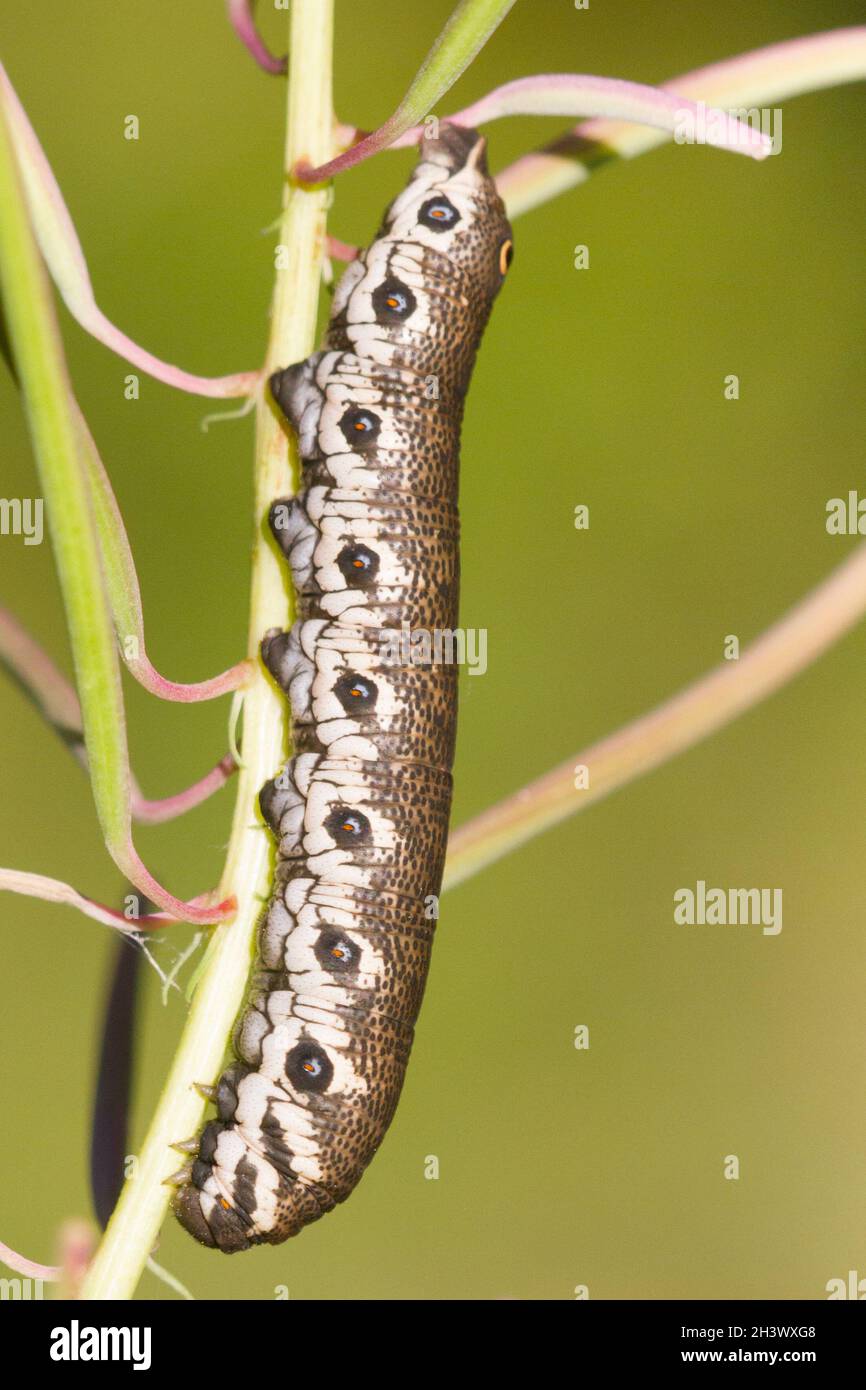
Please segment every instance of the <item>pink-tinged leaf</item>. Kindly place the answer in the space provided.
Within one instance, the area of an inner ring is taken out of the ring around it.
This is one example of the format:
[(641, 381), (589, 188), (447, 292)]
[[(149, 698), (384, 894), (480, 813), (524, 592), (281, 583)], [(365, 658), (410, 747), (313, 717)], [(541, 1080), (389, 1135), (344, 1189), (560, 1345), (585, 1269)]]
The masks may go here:
[(15, 1251), (4, 1243), (0, 1241), (0, 1262), (26, 1278), (40, 1279), (46, 1282), (57, 1282), (64, 1276), (64, 1270), (62, 1266), (48, 1266), (30, 1260)]
[(268, 50), (257, 30), (253, 16), (254, 5), (253, 0), (227, 0), (227, 12), (229, 20), (236, 33), (263, 71), (276, 75), (284, 74), (287, 69), (287, 59), (277, 57)]
[[(680, 95), (667, 90), (624, 80), (573, 74), (540, 74), (508, 82), (475, 103), (447, 117), (451, 123), (473, 127), (507, 116), (525, 115), (558, 116), (569, 115), (604, 116), (659, 129), (674, 135), (683, 143), (704, 143), (762, 160), (772, 152), (772, 142), (762, 132), (716, 108), (706, 109)], [(413, 143), (422, 134), (419, 128), (407, 132), (392, 143), (401, 146)]]
[[(75, 690), (43, 648), (32, 638), (8, 610), (0, 607), (0, 661), (16, 678), (26, 693), (37, 705), (47, 722), (55, 728), (65, 745), (86, 770), (87, 762), (80, 704)], [(227, 753), (212, 770), (190, 787), (169, 797), (155, 800), (144, 797), (134, 777), (130, 773), (130, 799), (133, 819), (146, 823), (160, 823), (177, 817), (201, 803), (222, 787), (238, 767), (232, 753)]]
[(175, 920), (168, 912), (145, 915), (135, 919), (128, 918), (121, 913), (86, 897), (64, 882), (37, 874), (0, 867), (0, 891), (8, 891), (54, 903), (72, 906), (89, 918), (128, 934), (133, 934), (140, 928), (162, 927)]
[[(745, 111), (800, 94), (866, 78), (866, 27), (834, 30), (774, 44), (673, 78), (664, 84), (664, 89), (697, 102), (713, 102), (717, 107)], [(581, 123), (541, 149), (522, 157), (497, 174), (496, 182), (512, 219), (587, 180), (595, 167), (602, 167), (616, 157), (631, 158), (664, 144), (669, 135), (620, 120), (592, 119)]]
[(96, 303), (85, 258), (71, 218), (49, 163), (8, 76), (0, 62), (0, 95), (6, 115), (35, 233), (48, 269), (69, 311), (84, 329), (117, 354), (152, 377), (180, 390), (204, 396), (221, 398), (252, 395), (258, 388), (262, 373), (251, 371), (215, 378), (192, 374), (151, 354), (126, 335), (105, 316)]
[(418, 70), (405, 96), (393, 114), (375, 131), (362, 137), (356, 144), (333, 159), (315, 168), (302, 162), (295, 170), (296, 176), (304, 182), (317, 183), (333, 177), (337, 173), (355, 165), (393, 144), (396, 139), (427, 116), (441, 97), (453, 86), (513, 6), (515, 0), (460, 0)]
[(121, 653), (130, 672), (145, 689), (163, 699), (183, 703), (191, 703), (213, 699), (241, 688), (252, 676), (253, 664), (246, 659), (218, 675), (202, 682), (187, 684), (170, 681), (158, 672), (147, 657), (141, 596), (135, 565), (121, 513), (89, 427), (76, 403), (75, 407), (81, 439), (82, 451), (87, 461), (95, 521), (99, 536), (104, 575)]

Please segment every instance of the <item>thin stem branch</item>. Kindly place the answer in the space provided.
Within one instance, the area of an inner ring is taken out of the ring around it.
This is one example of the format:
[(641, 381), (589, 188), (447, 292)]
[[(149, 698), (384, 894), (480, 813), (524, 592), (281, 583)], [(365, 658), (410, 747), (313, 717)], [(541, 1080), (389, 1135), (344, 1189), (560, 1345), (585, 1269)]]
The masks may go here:
[(134, 919), (126, 917), (123, 913), (87, 898), (70, 885), (62, 881), (42, 875), (0, 867), (0, 891), (8, 891), (54, 903), (72, 906), (90, 918), (128, 934), (137, 935), (139, 929), (154, 926), (161, 927), (175, 920), (169, 913), (158, 913)]
[[(27, 632), (8, 610), (0, 606), (0, 665), (6, 668), (36, 705), (46, 720), (57, 732), (64, 744), (84, 769), (89, 767), (84, 737), (80, 704), (74, 688), (45, 651)], [(161, 823), (186, 813), (220, 789), (238, 768), (232, 753), (226, 753), (207, 774), (189, 787), (168, 797), (153, 799), (144, 796), (134, 776), (130, 772), (130, 806), (133, 819), (143, 823)], [(250, 670), (254, 663), (244, 663)]]
[(62, 1266), (49, 1266), (30, 1260), (12, 1249), (4, 1243), (0, 1241), (0, 1262), (14, 1270), (19, 1274), (29, 1278), (41, 1279), (47, 1282), (57, 1282), (62, 1278), (63, 1272)]
[(156, 824), (173, 820), (201, 804), (224, 786), (237, 770), (238, 765), (233, 754), (227, 753), (206, 775), (180, 792), (164, 798), (151, 799), (144, 797), (134, 780), (131, 791), (131, 806), (133, 818), (140, 823)]
[[(461, 827), (451, 838), (444, 887), (454, 887), (524, 843), (688, 749), (784, 685), (866, 616), (866, 545), (861, 545), (847, 560), (753, 644), (737, 661), (727, 662), (656, 709), (572, 757)], [(586, 766), (590, 784), (577, 790), (574, 769)]]
[(159, 359), (134, 342), (109, 320), (96, 303), (84, 254), (69, 213), (50, 165), (8, 76), (0, 62), (0, 106), (4, 109), (14, 144), (35, 233), (46, 265), (69, 311), (84, 329), (113, 351), (153, 377), (180, 390), (215, 398), (248, 396), (257, 389), (260, 379), (256, 372), (244, 372), (220, 378), (200, 377)]
[(269, 52), (256, 27), (253, 11), (253, 0), (227, 0), (227, 11), (229, 20), (237, 35), (261, 68), (270, 74), (279, 75), (287, 71), (287, 57), (279, 58)]
[[(204, 1107), (194, 1083), (213, 1080), (220, 1070), (231, 1026), (241, 1006), (253, 953), (257, 922), (269, 884), (271, 862), (270, 839), (254, 812), (258, 790), (279, 766), (285, 743), (286, 707), (258, 665), (245, 696), (243, 752), (236, 807), (223, 880), (238, 902), (235, 919), (214, 932), (180, 1046), (139, 1157), (137, 1177), (127, 1182), (81, 1293), (84, 1299), (130, 1298), (164, 1219), (170, 1192), (164, 1182), (179, 1163), (170, 1145), (189, 1136), (200, 1125)], [(325, 245), (327, 189), (304, 190), (288, 181), (288, 173), (299, 161), (324, 162), (334, 149), (331, 86), (333, 0), (293, 0), (291, 18), (285, 201), (279, 238), (287, 264), (277, 274), (266, 371), (305, 358), (314, 345), (319, 286)], [(248, 653), (254, 659), (263, 633), (271, 626), (285, 626), (290, 617), (284, 574), (263, 528), (271, 499), (290, 490), (292, 476), (287, 463), (287, 439), (269, 403), (259, 401), (255, 498), (256, 524)]]

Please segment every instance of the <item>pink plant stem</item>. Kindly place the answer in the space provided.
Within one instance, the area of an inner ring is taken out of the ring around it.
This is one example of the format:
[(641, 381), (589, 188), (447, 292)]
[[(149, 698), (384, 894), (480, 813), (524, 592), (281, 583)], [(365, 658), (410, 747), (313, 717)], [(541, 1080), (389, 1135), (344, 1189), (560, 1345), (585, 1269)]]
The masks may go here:
[(58, 1297), (65, 1300), (76, 1299), (80, 1296), (80, 1290), (96, 1246), (96, 1231), (91, 1223), (77, 1218), (73, 1218), (63, 1222), (60, 1229), (59, 1238), (60, 1267), (61, 1275)]
[(311, 185), (326, 181), (341, 172), (362, 162), (393, 144), (407, 127), (400, 119), (399, 109), (376, 130), (364, 136), (348, 149), (334, 158), (319, 166), (312, 166), (301, 160), (294, 170), (295, 177), (303, 183)]
[(54, 1266), (44, 1265), (28, 1259), (15, 1251), (4, 1243), (0, 1241), (0, 1261), (24, 1277), (43, 1280), (47, 1282), (57, 1282), (61, 1280), (64, 1274), (63, 1266)]
[(231, 918), (235, 913), (237, 904), (233, 895), (212, 906), (197, 906), (211, 898), (209, 894), (199, 896), (191, 900), (183, 900), (170, 893), (148, 870), (135, 848), (131, 836), (127, 834), (123, 843), (109, 844), (109, 849), (116, 863), (121, 870), (140, 891), (158, 906), (179, 920), (196, 925), (215, 925)]
[[(0, 606), (0, 661), (6, 664), (82, 766), (87, 769), (87, 756), (84, 743), (80, 705), (75, 690), (50, 657), (9, 611)], [(157, 823), (170, 820), (197, 806), (222, 787), (238, 768), (234, 756), (226, 753), (211, 771), (190, 787), (167, 798), (149, 799), (144, 796), (135, 778), (131, 777), (131, 807), (133, 818), (144, 823)]]
[(70, 312), (83, 328), (117, 354), (156, 379), (181, 390), (211, 398), (226, 398), (252, 395), (257, 391), (261, 378), (260, 371), (250, 371), (214, 378), (193, 374), (160, 359), (137, 344), (110, 321), (96, 303), (84, 254), (73, 223), (50, 165), (9, 77), (0, 62), (0, 99), (5, 105), (34, 229), (44, 260)]
[[(784, 685), (853, 627), (866, 613), (866, 544), (861, 544), (835, 571), (747, 649), (736, 662), (726, 662), (655, 709), (570, 758), (459, 828), (450, 838), (445, 885), (454, 886), (531, 839), (691, 747)], [(575, 787), (575, 768), (588, 768), (589, 784)]]
[(334, 237), (329, 235), (327, 241), (328, 253), (331, 258), (344, 262), (350, 262), (357, 259), (361, 248), (341, 241)]
[(126, 661), (131, 674), (149, 693), (167, 701), (182, 703), (196, 703), (214, 699), (242, 688), (250, 682), (254, 664), (246, 658), (217, 676), (195, 683), (180, 683), (169, 680), (161, 675), (146, 657)]
[(85, 329), (117, 355), (155, 379), (178, 390), (208, 398), (220, 399), (252, 396), (257, 390), (261, 380), (261, 372), (254, 370), (221, 377), (207, 377), (191, 373), (173, 364), (166, 362), (143, 348), (114, 325), (98, 307), (94, 298), (86, 319), (75, 314)]
[(236, 33), (261, 68), (272, 75), (283, 75), (287, 69), (287, 58), (278, 58), (270, 53), (257, 31), (253, 15), (253, 0), (227, 0), (227, 11), (230, 22)]
[(140, 928), (148, 928), (165, 926), (174, 920), (168, 913), (149, 914), (136, 918), (129, 918), (122, 913), (86, 897), (64, 882), (45, 876), (12, 869), (0, 868), (0, 891), (8, 891), (54, 903), (71, 906), (92, 919), (128, 934), (136, 932)]
[(136, 786), (132, 787), (131, 806), (133, 818), (140, 823), (160, 823), (176, 818), (203, 802), (221, 788), (237, 770), (237, 764), (232, 754), (226, 754), (209, 773), (185, 790), (172, 796), (155, 800), (144, 798)]
[(205, 701), (230, 693), (246, 685), (253, 675), (254, 665), (248, 658), (216, 676), (198, 683), (181, 683), (169, 680), (159, 673), (147, 657), (142, 599), (137, 573), (123, 518), (108, 475), (87, 422), (73, 398), (76, 421), (81, 440), (81, 452), (87, 471), (87, 479), (94, 501), (100, 541), (100, 553), (114, 625), (127, 668), (145, 689), (162, 699), (183, 703)]
[(36, 703), (47, 722), (56, 729), (79, 762), (86, 766), (81, 713), (78, 697), (71, 683), (65, 678), (49, 655), (18, 621), (8, 609), (0, 607), (0, 661), (11, 671), (30, 698)]

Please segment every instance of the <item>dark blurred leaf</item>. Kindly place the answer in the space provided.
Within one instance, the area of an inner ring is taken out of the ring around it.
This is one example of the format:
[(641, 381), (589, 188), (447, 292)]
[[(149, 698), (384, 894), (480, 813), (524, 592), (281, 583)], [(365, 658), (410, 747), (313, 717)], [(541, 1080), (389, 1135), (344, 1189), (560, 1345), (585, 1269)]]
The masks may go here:
[[(103, 1025), (94, 1103), (90, 1157), (91, 1186), (94, 1205), (100, 1225), (105, 1227), (117, 1201), (124, 1179), (124, 1163), (128, 1150), (128, 1128), (134, 1058), (134, 1031), (142, 953), (132, 940), (119, 936), (115, 945)], [(142, 901), (141, 912), (149, 908)]]

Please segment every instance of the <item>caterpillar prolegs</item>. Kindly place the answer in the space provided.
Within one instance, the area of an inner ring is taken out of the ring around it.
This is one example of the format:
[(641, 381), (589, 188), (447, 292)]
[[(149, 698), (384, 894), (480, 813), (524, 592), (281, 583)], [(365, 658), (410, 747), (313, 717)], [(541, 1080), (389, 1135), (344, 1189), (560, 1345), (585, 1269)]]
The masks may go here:
[(453, 630), (458, 606), (458, 450), (463, 404), (478, 344), (511, 257), (511, 231), (485, 162), (485, 141), (469, 129), (443, 125), (436, 139), (426, 138), (409, 185), (390, 205), (375, 241), (347, 269), (335, 292), (324, 349), (271, 377), (272, 395), (298, 435), (304, 485), (297, 497), (273, 503), (271, 528), (292, 569), (299, 617), (289, 633), (269, 631), (261, 644), (264, 663), (291, 703), (295, 755), (260, 795), (261, 812), (277, 839), (276, 884), (263, 920), (250, 996), (234, 1032), (235, 1062), (215, 1088), (218, 1117), (204, 1127), (190, 1181), (175, 1196), (179, 1221), (200, 1241), (228, 1252), (288, 1238), (350, 1195), (385, 1134), (399, 1097), (427, 972), (448, 832), (457, 699), (457, 667), (435, 662), (417, 666), (394, 636), (402, 632)]

